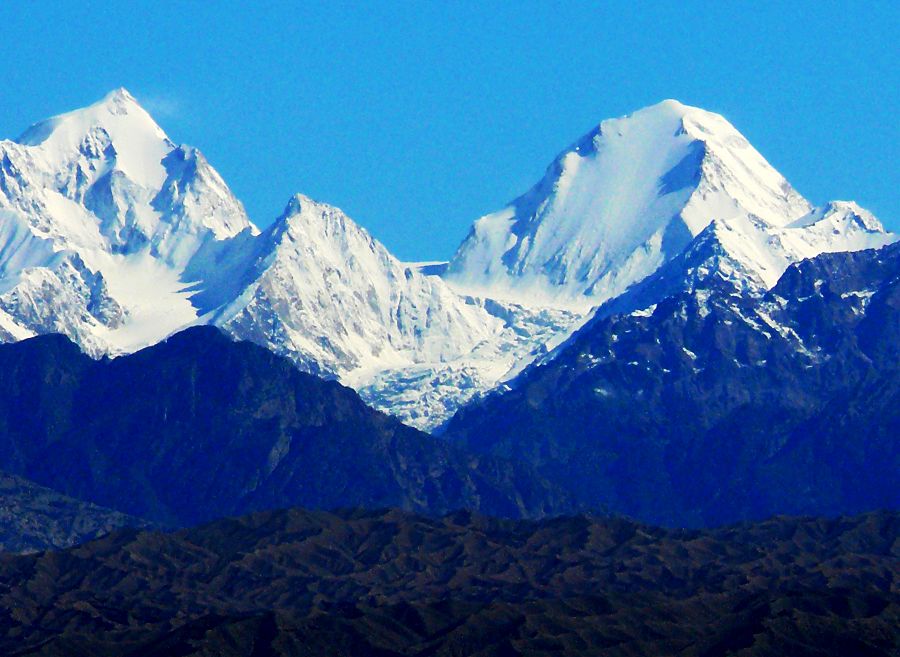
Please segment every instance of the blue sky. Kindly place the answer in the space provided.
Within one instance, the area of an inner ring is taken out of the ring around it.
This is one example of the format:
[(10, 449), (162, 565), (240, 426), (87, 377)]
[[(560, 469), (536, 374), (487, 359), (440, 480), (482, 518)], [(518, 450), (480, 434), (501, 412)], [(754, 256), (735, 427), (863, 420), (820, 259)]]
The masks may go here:
[(96, 101), (112, 88), (124, 85), (145, 105), (174, 140), (201, 148), (261, 226), (271, 222), (296, 190), (341, 207), (403, 259), (447, 259), (478, 216), (497, 209), (537, 181), (552, 158), (603, 118), (621, 115), (668, 97), (722, 113), (805, 195), (817, 204), (834, 198), (858, 200), (894, 229), (900, 229), (900, 168), (897, 163), (900, 134), (900, 2), (761, 2), (485, 3), (481, 2), (259, 3), (250, 11), (240, 3), (81, 2), (3, 3), (0, 9), (3, 102), (0, 106), (0, 137), (15, 137), (33, 121)]

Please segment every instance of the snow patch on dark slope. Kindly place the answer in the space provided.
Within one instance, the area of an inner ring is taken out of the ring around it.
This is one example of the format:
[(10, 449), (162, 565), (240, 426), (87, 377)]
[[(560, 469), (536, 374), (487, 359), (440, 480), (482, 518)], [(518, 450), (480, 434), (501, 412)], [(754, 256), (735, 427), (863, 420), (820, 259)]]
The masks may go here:
[(481, 453), (516, 458), (534, 466), (552, 481), (564, 482), (582, 504), (666, 525), (714, 525), (782, 513), (829, 515), (900, 506), (900, 444), (900, 373), (896, 349), (900, 341), (900, 244), (860, 252), (824, 254), (790, 266), (772, 289), (749, 295), (738, 280), (723, 274), (731, 264), (711, 232), (683, 262), (681, 286), (671, 270), (657, 277), (642, 293), (658, 292), (655, 303), (610, 304), (544, 362), (528, 368), (504, 390), (459, 411), (449, 424), (447, 437)]

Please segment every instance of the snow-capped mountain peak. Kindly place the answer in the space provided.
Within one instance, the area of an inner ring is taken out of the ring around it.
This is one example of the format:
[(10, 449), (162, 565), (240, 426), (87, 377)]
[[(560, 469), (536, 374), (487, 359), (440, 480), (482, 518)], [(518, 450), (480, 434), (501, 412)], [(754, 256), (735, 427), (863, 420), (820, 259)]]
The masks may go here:
[[(437, 362), (465, 354), (473, 344), (497, 329), (497, 324), (453, 293), (439, 278), (426, 276), (404, 265), (366, 231), (336, 207), (296, 194), (291, 198), (282, 216), (258, 238), (267, 244), (252, 264), (256, 272), (243, 278), (253, 281), (216, 321), (237, 334), (263, 341), (278, 352), (301, 355), (302, 363), (315, 362), (323, 371), (338, 375), (378, 371), (394, 365), (429, 360)], [(276, 331), (269, 330), (272, 309), (280, 316)]]
[(96, 148), (114, 159), (114, 166), (136, 183), (146, 187), (160, 187), (166, 178), (166, 173), (161, 161), (175, 146), (160, 127), (127, 90), (120, 88), (111, 92), (98, 102), (88, 107), (59, 115), (33, 125), (16, 140), (20, 144), (39, 148), (47, 166), (58, 169), (69, 165), (73, 153)]
[(282, 214), (282, 219), (300, 214), (304, 211), (304, 208), (310, 209), (316, 207), (322, 209), (334, 207), (327, 204), (320, 203), (305, 195), (298, 192), (293, 195), (289, 200)]
[(330, 245), (339, 250), (349, 246), (349, 241), (360, 238), (366, 245), (366, 250), (377, 251), (381, 257), (392, 257), (382, 245), (376, 242), (368, 232), (351, 219), (340, 209), (327, 203), (319, 202), (301, 193), (296, 193), (291, 197), (282, 214), (273, 224), (272, 233), (288, 233), (293, 239), (324, 240), (334, 242)]
[(836, 231), (842, 232), (851, 229), (860, 230), (868, 232), (883, 233), (884, 228), (880, 221), (870, 212), (853, 201), (834, 200), (829, 202), (797, 220), (788, 226), (792, 228), (806, 227), (817, 224), (823, 227), (827, 226)]
[[(16, 142), (0, 141), (0, 156), (4, 165), (0, 171), (0, 206), (21, 211), (38, 233), (54, 241), (59, 247), (110, 255), (130, 255), (146, 251), (174, 267), (183, 267), (206, 239), (224, 239), (247, 229), (254, 230), (243, 209), (217, 173), (195, 149), (174, 144), (152, 118), (125, 89), (116, 90), (89, 107), (62, 114), (31, 126)], [(96, 270), (102, 264), (88, 253), (85, 260)]]
[(479, 219), (449, 265), (446, 279), (459, 289), (473, 293), (498, 295), (523, 303), (587, 309), (624, 291), (628, 286), (644, 278), (677, 253), (713, 219), (752, 215), (778, 227), (807, 214), (812, 208), (727, 120), (716, 114), (668, 100), (622, 118), (606, 120), (555, 159), (540, 182), (501, 211)]
[(207, 243), (227, 239), (244, 231), (255, 232), (243, 208), (213, 168), (194, 148), (175, 145), (128, 91), (120, 88), (89, 107), (62, 114), (32, 126), (16, 141), (0, 140), (0, 205), (7, 228), (0, 231), (3, 279), (0, 285), (0, 309), (19, 323), (5, 332), (17, 335), (58, 331), (71, 335), (91, 353), (126, 351), (150, 344), (197, 318), (182, 277), (186, 267)]
[(533, 358), (538, 347), (580, 319), (568, 313), (537, 312), (458, 295), (442, 280), (398, 260), (376, 239), (338, 208), (299, 194), (292, 197), (282, 215), (260, 235), (228, 257), (220, 258), (208, 286), (221, 290), (234, 281), (245, 281), (245, 287), (233, 290), (232, 299), (213, 314), (211, 321), (233, 335), (259, 343), (320, 375), (333, 376), (358, 389), (365, 400), (422, 428), (436, 425), (474, 395), (489, 388)]
[(708, 224), (711, 218), (727, 218), (734, 216), (753, 215), (772, 225), (781, 226), (812, 209), (811, 204), (792, 188), (785, 178), (773, 168), (736, 128), (721, 115), (697, 108), (686, 108), (681, 120), (684, 132), (703, 145), (704, 155), (701, 165), (701, 181), (682, 215), (692, 232), (696, 234)]

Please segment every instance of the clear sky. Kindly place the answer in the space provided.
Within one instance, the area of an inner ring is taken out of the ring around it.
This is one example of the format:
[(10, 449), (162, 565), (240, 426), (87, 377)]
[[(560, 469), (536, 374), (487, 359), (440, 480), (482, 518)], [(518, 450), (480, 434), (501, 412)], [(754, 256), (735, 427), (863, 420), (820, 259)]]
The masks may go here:
[(93, 102), (115, 87), (126, 86), (176, 141), (200, 147), (245, 205), (255, 223), (265, 226), (280, 213), (291, 194), (298, 191), (341, 207), (404, 260), (447, 259), (478, 216), (498, 209), (538, 180), (554, 156), (601, 120), (670, 98), (723, 113), (809, 200), (854, 199), (873, 211), (892, 229), (900, 229), (900, 118), (900, 2), (680, 2), (562, 3), (434, 2), (310, 3), (80, 2), (0, 3), (0, 137), (13, 137), (39, 119)]

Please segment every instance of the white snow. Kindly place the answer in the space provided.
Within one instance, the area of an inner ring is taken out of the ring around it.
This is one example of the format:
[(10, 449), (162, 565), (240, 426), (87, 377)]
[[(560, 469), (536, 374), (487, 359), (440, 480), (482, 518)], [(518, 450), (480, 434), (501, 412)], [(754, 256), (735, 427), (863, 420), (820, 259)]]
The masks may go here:
[(181, 272), (167, 266), (145, 251), (128, 257), (122, 256), (108, 256), (110, 261), (99, 268), (105, 273), (110, 296), (115, 299), (128, 310), (123, 324), (113, 329), (103, 326), (97, 328), (97, 336), (109, 344), (109, 352), (114, 354), (129, 353), (151, 345), (177, 331), (198, 321), (198, 312), (190, 300), (190, 285), (181, 280)]
[(572, 308), (584, 312), (644, 278), (677, 253), (712, 220), (755, 215), (768, 224), (782, 226), (808, 213), (811, 208), (723, 117), (669, 100), (622, 118), (605, 121), (556, 159), (541, 182), (502, 211), (480, 218), (451, 261), (445, 278), (460, 291), (515, 300), (520, 303)]
[(631, 314), (635, 316), (646, 317), (651, 317), (653, 314), (658, 304), (652, 304), (646, 308), (635, 310)]
[(97, 103), (87, 108), (56, 116), (34, 125), (18, 138), (18, 143), (39, 148), (43, 159), (49, 164), (58, 167), (67, 161), (89, 136), (100, 130), (105, 131), (115, 151), (115, 167), (137, 184), (149, 188), (160, 188), (167, 177), (161, 161), (175, 146), (150, 116), (123, 87), (112, 92)]
[(292, 199), (283, 216), (257, 239), (266, 244), (262, 260), (251, 261), (250, 270), (237, 277), (251, 282), (233, 301), (217, 313), (214, 322), (236, 336), (252, 340), (304, 363), (307, 359), (356, 389), (376, 407), (388, 410), (419, 426), (431, 426), (449, 416), (458, 405), (514, 374), (530, 361), (536, 346), (564, 334), (580, 317), (557, 311), (539, 312), (458, 296), (441, 278), (420, 273), (419, 268), (397, 260), (377, 241), (338, 209), (298, 194)]
[(185, 268), (207, 243), (231, 238), (245, 230), (256, 232), (240, 205), (211, 166), (194, 150), (175, 146), (128, 92), (120, 88), (90, 107), (61, 115), (31, 126), (16, 142), (0, 141), (0, 268), (0, 303), (22, 332), (65, 331), (92, 354), (128, 352), (152, 344), (198, 319), (198, 310), (191, 304)]
[(785, 226), (773, 226), (753, 216), (735, 217), (728, 220), (716, 221), (713, 227), (718, 240), (728, 254), (741, 268), (740, 276), (749, 274), (758, 278), (766, 288), (772, 288), (790, 264), (828, 252), (861, 250), (882, 247), (897, 240), (899, 236), (885, 231), (876, 218), (854, 204), (842, 202), (832, 202)]

